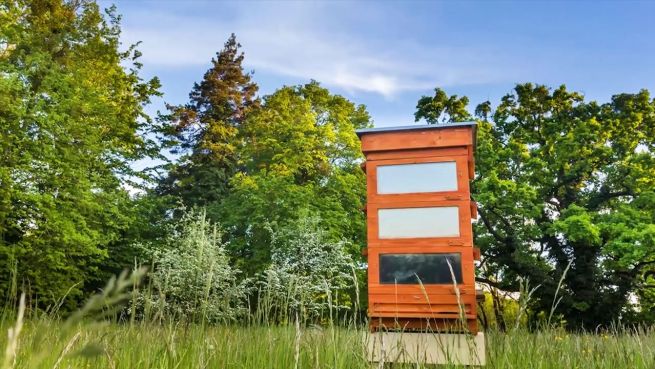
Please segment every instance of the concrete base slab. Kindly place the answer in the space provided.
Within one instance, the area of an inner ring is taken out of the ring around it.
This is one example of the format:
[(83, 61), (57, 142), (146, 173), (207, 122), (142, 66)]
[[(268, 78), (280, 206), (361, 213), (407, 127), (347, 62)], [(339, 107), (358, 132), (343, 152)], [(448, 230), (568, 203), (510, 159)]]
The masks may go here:
[(368, 353), (369, 362), (392, 362), (434, 364), (452, 364), (474, 366), (484, 366), (486, 361), (485, 350), (485, 340), (483, 332), (476, 335), (463, 334), (429, 333), (409, 332), (376, 332), (367, 334), (364, 338)]

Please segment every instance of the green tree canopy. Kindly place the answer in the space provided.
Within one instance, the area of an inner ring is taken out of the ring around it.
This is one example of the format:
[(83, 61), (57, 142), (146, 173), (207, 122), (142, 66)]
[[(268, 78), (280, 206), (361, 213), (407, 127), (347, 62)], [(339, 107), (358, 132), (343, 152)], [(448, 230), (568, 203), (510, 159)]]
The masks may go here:
[[(571, 328), (592, 328), (630, 315), (630, 294), (643, 294), (648, 273), (655, 265), (655, 102), (645, 90), (635, 94), (617, 94), (607, 103), (586, 102), (581, 94), (569, 91), (564, 86), (554, 89), (528, 83), (517, 85), (513, 93), (504, 96), (493, 112), (488, 101), (475, 109), (484, 119), (479, 122), (476, 158), (477, 173), (473, 185), (473, 197), (479, 204), (480, 219), (476, 226), (476, 243), (483, 251), (482, 279), (507, 289), (517, 289), (519, 278), (528, 279), (533, 286), (538, 284), (536, 312), (550, 310), (558, 282), (570, 262), (570, 267), (559, 295), (563, 298), (558, 309)], [(417, 117), (439, 116), (440, 110), (430, 115), (419, 109)], [(470, 120), (466, 114), (456, 117)]]
[(442, 88), (435, 88), (435, 95), (431, 97), (427, 96), (420, 97), (416, 107), (415, 118), (417, 122), (421, 119), (425, 119), (428, 124), (435, 124), (449, 122), (453, 122), (470, 120), (470, 114), (467, 109), (470, 100), (466, 96), (460, 97), (453, 95), (449, 96)]
[(321, 223), (331, 240), (349, 239), (359, 248), (363, 244), (365, 224), (362, 208), (365, 202), (365, 178), (359, 167), (362, 157), (355, 129), (370, 126), (370, 118), (363, 105), (357, 106), (341, 96), (331, 94), (317, 83), (313, 82), (303, 86), (282, 88), (264, 99), (262, 107), (248, 117), (244, 125), (239, 156), (245, 171), (232, 178), (232, 191), (225, 201), (209, 210), (226, 228), (232, 238), (230, 248), (238, 263), (238, 267), (251, 273), (263, 270), (270, 261), (270, 227), (277, 227), (296, 220), (304, 212), (320, 215)]
[(144, 81), (139, 75), (138, 51), (133, 46), (121, 52), (119, 18), (112, 7), (103, 15), (95, 2), (50, 0), (38, 1), (11, 0), (0, 4), (0, 294), (8, 294), (12, 270), (16, 270), (18, 283), (28, 286), (44, 305), (60, 298), (72, 287), (71, 296), (78, 296), (84, 284), (93, 279), (99, 263), (107, 257), (107, 245), (117, 239), (131, 221), (127, 207), (130, 200), (123, 184), (134, 174), (129, 165), (133, 161), (158, 152), (155, 144), (143, 137), (151, 125), (142, 108), (160, 87), (157, 80)]

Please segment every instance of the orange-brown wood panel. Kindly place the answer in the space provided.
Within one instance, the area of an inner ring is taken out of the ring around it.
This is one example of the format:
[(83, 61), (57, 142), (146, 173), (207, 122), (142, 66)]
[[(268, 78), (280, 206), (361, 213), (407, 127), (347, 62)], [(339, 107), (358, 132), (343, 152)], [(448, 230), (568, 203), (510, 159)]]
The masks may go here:
[(384, 303), (374, 302), (371, 310), (375, 316), (381, 316), (382, 313), (390, 313), (401, 314), (406, 312), (409, 313), (425, 313), (430, 314), (443, 313), (458, 314), (463, 308), (465, 313), (470, 313), (470, 305), (446, 304), (431, 304), (419, 303), (415, 304), (397, 303)]
[(478, 330), (477, 320), (468, 319), (464, 327), (458, 319), (442, 319), (414, 318), (378, 317), (370, 319), (369, 324), (371, 331), (399, 330), (406, 331), (411, 331), (434, 332), (440, 331), (455, 332), (467, 332), (475, 334)]
[(463, 146), (451, 147), (445, 147), (437, 149), (432, 148), (428, 149), (416, 149), (392, 151), (371, 152), (366, 154), (367, 160), (381, 160), (404, 159), (429, 157), (452, 156), (469, 156), (469, 146)]
[[(413, 304), (415, 303), (430, 304), (434, 302), (427, 293), (405, 293), (389, 294), (375, 293), (374, 296), (375, 303), (389, 304), (391, 303), (406, 304)], [(448, 294), (437, 295), (439, 303), (448, 305), (451, 304), (457, 304), (461, 303), (466, 304), (474, 303), (473, 296), (469, 294), (458, 296), (450, 290)]]
[(469, 146), (467, 147), (468, 151), (468, 161), (469, 177), (471, 180), (474, 179), (475, 175), (475, 168), (474, 148), (473, 146)]
[(422, 241), (418, 242), (412, 242), (411, 244), (397, 243), (372, 243), (368, 245), (367, 250), (378, 250), (385, 253), (393, 253), (397, 251), (401, 253), (450, 253), (454, 252), (459, 253), (471, 252), (474, 248), (470, 245), (464, 245), (456, 244), (458, 245), (438, 244), (432, 243), (428, 241)]
[[(479, 255), (474, 251), (471, 219), (477, 217), (475, 204), (470, 200), (470, 181), (474, 175), (474, 129), (471, 125), (447, 128), (405, 131), (372, 132), (361, 135), (362, 147), (367, 159), (364, 165), (367, 181), (367, 211), (368, 241), (367, 250), (369, 283), (368, 287), (370, 326), (372, 330), (395, 329), (429, 329), (477, 332), (477, 302), (476, 298), (474, 260)], [(459, 253), (461, 257), (461, 284), (380, 284), (379, 263), (380, 254)], [(459, 236), (451, 237), (400, 238), (379, 238), (378, 211), (382, 209), (421, 208), (427, 207), (458, 207)], [(377, 170), (379, 166), (441, 162), (456, 162), (457, 191), (396, 194), (377, 194)], [(465, 325), (461, 321), (461, 308), (464, 313)]]
[[(411, 295), (420, 294), (427, 294), (428, 296), (449, 295), (455, 295), (455, 290), (453, 285), (439, 285), (433, 284), (417, 285), (398, 285), (388, 284), (390, 285), (376, 283), (378, 284), (369, 285), (368, 288), (369, 294), (374, 295), (380, 294), (387, 295), (394, 295), (407, 294)], [(466, 298), (470, 296), (475, 299), (476, 294), (474, 285), (460, 284), (459, 283), (458, 288), (461, 298)]]
[[(456, 320), (462, 317), (459, 313), (441, 313), (419, 312), (403, 312), (402, 315), (403, 318), (431, 318), (454, 319)], [(377, 313), (374, 317), (400, 317), (395, 313)], [(467, 319), (473, 319), (477, 318), (475, 314), (466, 314), (463, 316)]]
[(438, 148), (442, 147), (473, 146), (473, 130), (469, 127), (455, 127), (451, 129), (416, 131), (383, 132), (366, 134), (361, 137), (362, 151), (365, 153), (376, 151), (391, 151), (413, 149)]
[(370, 303), (369, 311), (371, 316), (389, 316), (383, 314), (395, 313), (399, 316), (405, 316), (397, 314), (416, 314), (423, 313), (432, 315), (430, 314), (453, 313), (457, 313), (460, 311), (460, 307), (467, 313), (473, 313), (476, 302), (465, 302), (461, 301), (449, 304), (436, 302), (434, 303), (417, 303), (413, 304), (405, 303), (383, 303), (376, 301)]

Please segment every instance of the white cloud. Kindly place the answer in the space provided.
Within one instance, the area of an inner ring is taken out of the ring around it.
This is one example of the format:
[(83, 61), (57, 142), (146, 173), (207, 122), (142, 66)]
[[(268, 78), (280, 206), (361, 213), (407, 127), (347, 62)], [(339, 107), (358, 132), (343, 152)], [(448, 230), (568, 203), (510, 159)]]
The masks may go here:
[(198, 17), (166, 13), (143, 13), (138, 15), (139, 24), (124, 26), (125, 42), (143, 41), (140, 49), (143, 53), (143, 61), (146, 65), (167, 68), (207, 65), (211, 57), (219, 50), (230, 33), (235, 32), (246, 53), (246, 66), (259, 72), (306, 79), (315, 79), (327, 85), (339, 87), (350, 92), (374, 92), (389, 98), (401, 92), (423, 90), (439, 86), (491, 83), (508, 79), (515, 80), (518, 70), (496, 50), (490, 50), (420, 44), (403, 38), (381, 40), (370, 37), (355, 37), (345, 26), (343, 30), (325, 30), (325, 24), (338, 24), (339, 17), (332, 14), (322, 5), (310, 5), (295, 3), (290, 6), (266, 6), (266, 2), (254, 7), (249, 2), (250, 9), (235, 8), (233, 13), (222, 18)]

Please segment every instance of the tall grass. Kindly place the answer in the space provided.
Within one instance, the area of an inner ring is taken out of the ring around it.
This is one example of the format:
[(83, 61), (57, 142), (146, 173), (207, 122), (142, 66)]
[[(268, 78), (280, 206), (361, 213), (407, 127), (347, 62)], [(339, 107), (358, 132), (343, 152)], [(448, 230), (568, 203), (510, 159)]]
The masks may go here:
[[(291, 324), (269, 324), (273, 319), (252, 319), (241, 324), (219, 325), (177, 321), (173, 319), (121, 318), (116, 309), (118, 302), (129, 300), (132, 295), (127, 288), (135, 285), (143, 270), (138, 270), (132, 275), (125, 274), (110, 282), (101, 294), (95, 296), (79, 311), (64, 320), (56, 310), (45, 313), (29, 310), (24, 320), (24, 299), (18, 310), (5, 309), (0, 324), (0, 329), (11, 334), (0, 338), (0, 348), (6, 348), (1, 369), (107, 368), (112, 369), (169, 368), (173, 369), (208, 368), (313, 368), (370, 368), (364, 346), (366, 325), (357, 326), (354, 319), (322, 327), (301, 324), (299, 318), (285, 318)], [(507, 332), (487, 331), (487, 368), (655, 368), (655, 330), (647, 328), (630, 330), (617, 328), (610, 331), (571, 334), (561, 329), (547, 327), (537, 333), (518, 328)], [(398, 368), (424, 368), (421, 363), (409, 364), (394, 364)], [(443, 368), (456, 368), (452, 365)]]
[[(297, 301), (297, 288), (308, 288), (297, 283), (285, 283), (286, 290), (270, 290), (267, 283), (260, 284), (253, 305), (243, 309), (250, 313), (243, 319), (209, 323), (193, 314), (168, 315), (142, 301), (165, 302), (165, 296), (155, 299), (151, 283), (139, 289), (139, 282), (145, 273), (144, 269), (137, 268), (130, 274), (125, 273), (110, 281), (101, 293), (91, 297), (80, 310), (66, 317), (59, 312), (58, 305), (43, 312), (26, 305), (25, 299), (7, 301), (0, 314), (0, 332), (9, 332), (0, 336), (0, 369), (108, 368), (113, 369), (168, 368), (173, 369), (208, 368), (295, 368), (371, 368), (365, 346), (368, 325), (357, 317), (357, 305), (351, 314), (339, 314), (338, 293), (326, 287), (321, 310), (310, 319), (306, 319), (306, 305)], [(626, 329), (618, 327), (607, 331), (571, 334), (549, 323), (537, 332), (528, 331), (519, 324), (534, 291), (526, 282), (515, 325), (509, 332), (487, 331), (487, 368), (655, 368), (655, 328)], [(398, 368), (423, 368), (421, 363), (393, 365)], [(559, 300), (555, 300), (548, 319), (553, 317)], [(352, 272), (356, 288), (358, 282), (354, 268)], [(198, 306), (203, 307), (208, 301), (200, 301)], [(459, 296), (459, 290), (454, 282), (455, 293)], [(465, 327), (465, 318), (461, 310), (462, 323)]]
[[(131, 275), (125, 274), (111, 281), (101, 293), (91, 298), (81, 310), (64, 319), (55, 308), (48, 312), (25, 309), (24, 299), (15, 303), (18, 309), (5, 309), (0, 320), (0, 330), (11, 334), (0, 336), (0, 348), (5, 348), (0, 369), (108, 368), (112, 369), (169, 368), (173, 369), (208, 368), (295, 368), (371, 368), (365, 349), (366, 325), (357, 325), (354, 318), (321, 327), (302, 323), (298, 317), (282, 317), (289, 324), (271, 324), (275, 320), (261, 315), (267, 310), (253, 310), (254, 317), (238, 324), (209, 325), (202, 322), (182, 321), (170, 318), (142, 316), (138, 319), (117, 313), (118, 302), (127, 302), (136, 295), (128, 290), (136, 284), (143, 271), (139, 269)], [(629, 329), (615, 328), (609, 331), (571, 334), (562, 329), (545, 326), (541, 331), (532, 332), (517, 326), (509, 332), (487, 331), (487, 368), (655, 368), (655, 330), (651, 328)], [(419, 368), (428, 367), (419, 363), (409, 364), (393, 364), (397, 368)], [(451, 365), (443, 368), (455, 368), (459, 366)]]
[[(96, 324), (79, 326), (71, 337), (58, 334), (63, 328), (60, 322), (49, 320), (27, 320), (19, 340), (15, 368), (124, 368), (128, 369), (151, 368), (349, 368), (371, 368), (365, 357), (361, 330), (332, 326), (324, 329), (288, 326), (203, 326), (198, 324), (184, 325), (169, 323), (164, 325), (141, 322), (130, 324)], [(617, 331), (600, 334), (570, 334), (557, 330), (547, 330), (534, 333), (519, 330), (508, 333), (487, 332), (488, 368), (655, 368), (655, 333), (651, 330)], [(8, 342), (4, 336), (0, 343), (4, 346)], [(413, 368), (424, 367), (420, 365), (406, 365)]]

